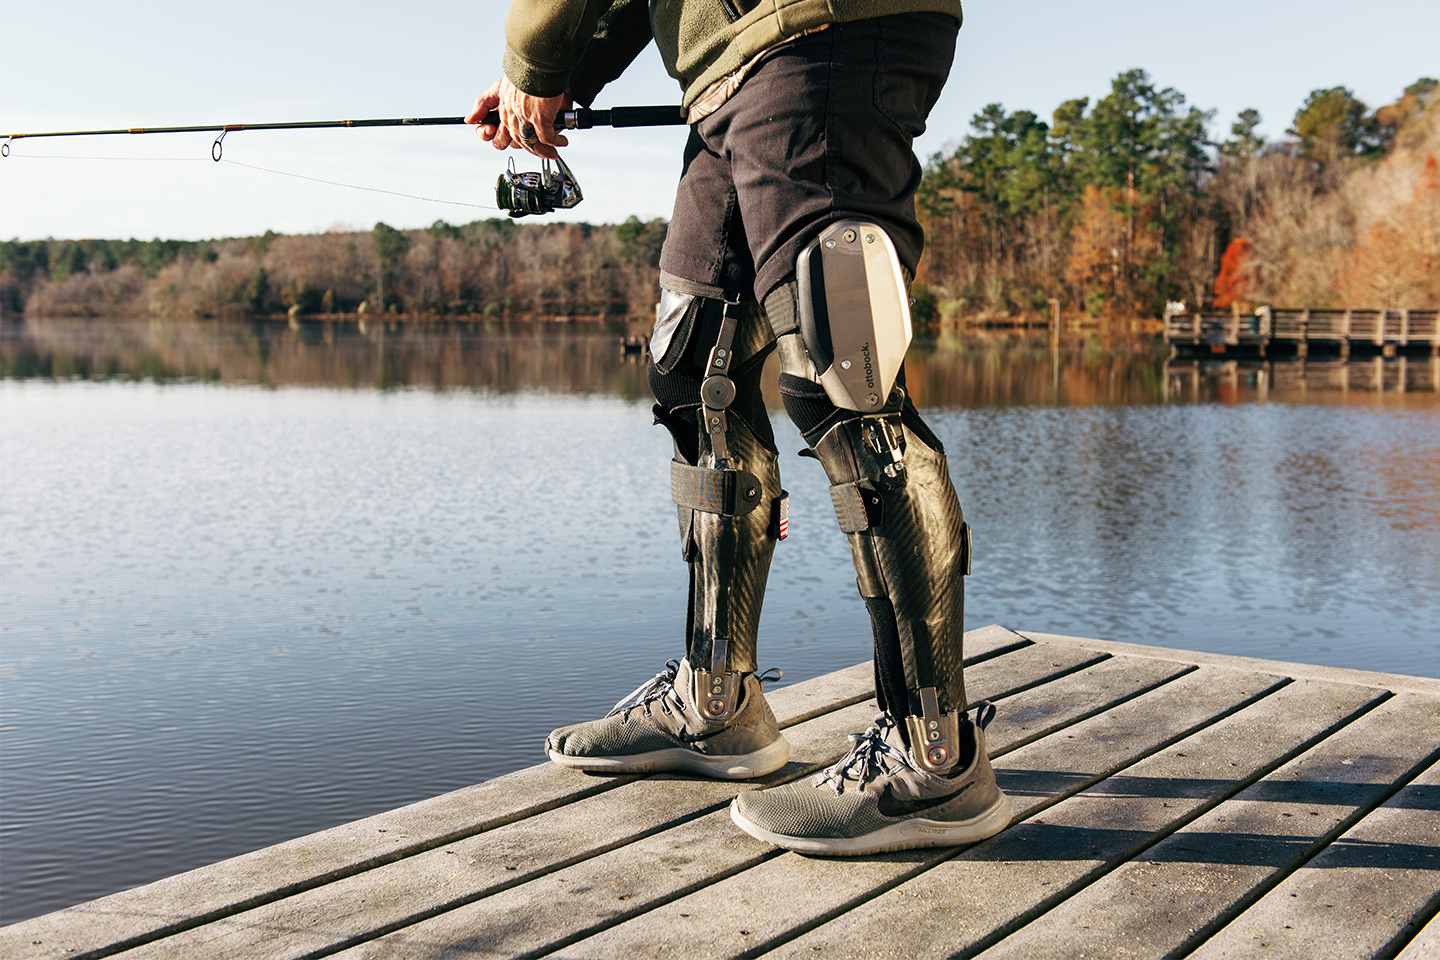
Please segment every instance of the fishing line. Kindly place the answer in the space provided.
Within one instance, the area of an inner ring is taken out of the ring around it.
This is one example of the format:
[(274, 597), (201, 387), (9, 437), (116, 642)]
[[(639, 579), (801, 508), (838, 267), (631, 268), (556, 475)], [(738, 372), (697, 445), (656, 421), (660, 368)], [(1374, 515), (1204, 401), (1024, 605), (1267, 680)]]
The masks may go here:
[(230, 164), (248, 169), (340, 187), (441, 204), (499, 211), (498, 206), (440, 199), (366, 186), (346, 183), (254, 165), (222, 157), (218, 162)]

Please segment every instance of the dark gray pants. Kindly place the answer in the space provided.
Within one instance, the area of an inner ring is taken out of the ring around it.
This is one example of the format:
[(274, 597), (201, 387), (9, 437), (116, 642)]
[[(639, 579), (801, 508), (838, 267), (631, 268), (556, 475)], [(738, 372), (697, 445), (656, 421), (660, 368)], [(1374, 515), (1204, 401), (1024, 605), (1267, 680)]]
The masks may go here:
[(953, 59), (958, 23), (943, 14), (910, 14), (839, 24), (793, 41), (768, 54), (720, 109), (692, 127), (673, 215), (659, 265), (665, 274), (724, 289), (730, 295), (759, 300), (794, 270), (797, 253), (827, 223), (850, 217), (874, 220), (887, 230), (912, 277), (924, 242), (912, 203), (922, 170), (911, 149), (940, 93)]

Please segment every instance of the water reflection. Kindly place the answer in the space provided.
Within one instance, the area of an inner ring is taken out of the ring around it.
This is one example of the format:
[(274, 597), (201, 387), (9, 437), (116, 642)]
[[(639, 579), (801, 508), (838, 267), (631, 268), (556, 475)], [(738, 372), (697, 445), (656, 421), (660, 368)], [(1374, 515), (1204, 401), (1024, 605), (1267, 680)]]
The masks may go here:
[(0, 375), (10, 378), (109, 379), (149, 380), (158, 383), (192, 381), (263, 385), (267, 387), (318, 386), (352, 389), (434, 388), (506, 393), (540, 390), (562, 393), (607, 395), (630, 399), (650, 396), (637, 353), (625, 354), (620, 342), (635, 331), (625, 324), (328, 322), (189, 323), (130, 321), (83, 322), (47, 319), (8, 322), (0, 333)]
[[(10, 320), (0, 327), (0, 377), (27, 378), (220, 382), (274, 387), (323, 386), (350, 389), (430, 388), (505, 393), (540, 391), (648, 400), (641, 354), (623, 349), (622, 342), (645, 332), (636, 324), (304, 321), (184, 324), (142, 321), (44, 320)], [(1069, 332), (1054, 341), (1045, 333), (978, 330), (947, 334), (932, 342), (916, 342), (907, 358), (907, 383), (921, 407), (960, 409), (1030, 405), (1145, 404), (1163, 402), (1310, 401), (1434, 405), (1440, 395), (1440, 364), (1435, 357), (1256, 362), (1172, 360), (1161, 338), (1123, 333)], [(766, 397), (772, 409), (781, 408), (771, 375)]]
[[(669, 436), (650, 422), (643, 364), (619, 350), (622, 328), (450, 325), (41, 323), (0, 325), (0, 679), (3, 683), (0, 919), (11, 921), (491, 777), (539, 760), (536, 746), (553, 724), (599, 714), (676, 651), (685, 618), (685, 582), (669, 495)], [(949, 466), (975, 535), (976, 560), (966, 588), (968, 626), (989, 624), (1217, 652), (1434, 676), (1440, 665), (1440, 402), (1434, 358), (1334, 363), (1171, 362), (1155, 338), (1074, 334), (1061, 339), (977, 330), (913, 349), (908, 381), (949, 452)], [(763, 666), (783, 666), (787, 683), (865, 659), (872, 640), (823, 474), (782, 412), (773, 418), (792, 506), (791, 535), (777, 551), (761, 625)]]
[(1403, 357), (1309, 360), (1303, 358), (1274, 361), (1219, 361), (1177, 360), (1165, 363), (1162, 396), (1167, 401), (1187, 400), (1193, 402), (1255, 400), (1281, 400), (1290, 401), (1343, 399), (1364, 402), (1420, 394), (1420, 404), (1433, 403), (1440, 392), (1440, 364), (1435, 357)]

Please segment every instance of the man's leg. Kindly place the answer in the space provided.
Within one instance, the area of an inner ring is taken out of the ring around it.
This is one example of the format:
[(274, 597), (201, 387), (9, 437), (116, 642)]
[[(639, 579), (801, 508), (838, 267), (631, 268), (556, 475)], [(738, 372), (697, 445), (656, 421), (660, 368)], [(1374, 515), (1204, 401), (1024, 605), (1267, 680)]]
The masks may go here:
[(677, 203), (676, 220), (704, 227), (674, 233), (666, 244), (673, 257), (682, 242), (689, 272), (706, 276), (708, 283), (663, 273), (661, 301), (651, 347), (649, 381), (657, 402), (653, 414), (673, 437), (672, 496), (677, 505), (683, 558), (690, 568), (685, 656), (601, 720), (554, 731), (546, 746), (554, 761), (582, 769), (614, 771), (680, 770), (733, 779), (760, 776), (784, 765), (790, 754), (755, 675), (758, 624), (774, 543), (783, 534), (784, 506), (774, 440), (758, 381), (775, 339), (755, 303), (728, 291), (748, 288), (748, 256), (734, 257), (731, 240), (743, 233), (733, 216), (733, 193), (720, 158), (692, 148)]
[(969, 532), (949, 476), (942, 446), (898, 385), (881, 412), (862, 414), (836, 406), (816, 378), (813, 361), (797, 333), (781, 337), (782, 389), (786, 407), (828, 475), (837, 518), (848, 539), (860, 589), (873, 623), (876, 697), (881, 711), (875, 725), (858, 737), (850, 753), (816, 779), (740, 795), (731, 809), (736, 823), (759, 839), (804, 852), (839, 855), (975, 842), (1002, 830), (1011, 820), (1011, 803), (997, 787), (982, 732), (994, 710), (982, 705), (974, 721), (967, 717), (962, 668), (963, 580), (969, 564)]

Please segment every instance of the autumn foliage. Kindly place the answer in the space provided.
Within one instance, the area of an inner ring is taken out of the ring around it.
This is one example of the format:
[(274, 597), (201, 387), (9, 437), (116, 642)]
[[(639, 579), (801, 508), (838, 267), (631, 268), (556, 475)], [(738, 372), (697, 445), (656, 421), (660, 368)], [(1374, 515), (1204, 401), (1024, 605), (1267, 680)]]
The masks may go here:
[(1440, 195), (1434, 158), (1440, 151), (1440, 86), (1428, 78), (1411, 85), (1396, 102), (1372, 111), (1342, 86), (1314, 91), (1297, 111), (1284, 142), (1268, 143), (1258, 134), (1259, 112), (1245, 109), (1215, 150), (1208, 129), (1212, 115), (1188, 106), (1178, 91), (1158, 88), (1139, 70), (1120, 74), (1100, 100), (1078, 99), (1061, 104), (1048, 123), (1027, 111), (1007, 112), (996, 103), (975, 116), (971, 132), (953, 153), (931, 158), (917, 200), (930, 244), (920, 275), (942, 316), (987, 319), (1040, 314), (1050, 299), (1059, 299), (1063, 310), (1098, 317), (1157, 316), (1171, 300), (1202, 308), (1268, 303), (1289, 307), (1432, 307), (1439, 304)]
[(1247, 239), (1237, 238), (1230, 242), (1221, 258), (1220, 270), (1214, 285), (1214, 306), (1221, 309), (1244, 305), (1253, 284), (1250, 272), (1250, 261), (1253, 248)]

